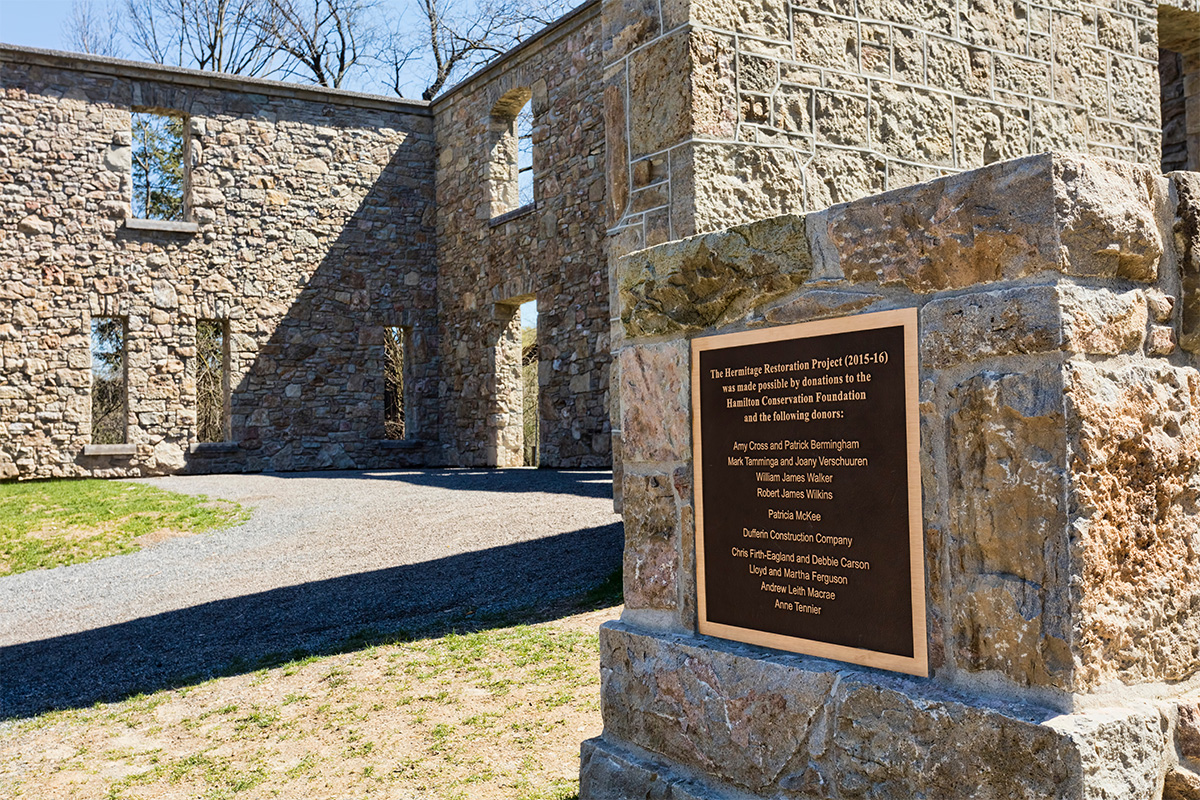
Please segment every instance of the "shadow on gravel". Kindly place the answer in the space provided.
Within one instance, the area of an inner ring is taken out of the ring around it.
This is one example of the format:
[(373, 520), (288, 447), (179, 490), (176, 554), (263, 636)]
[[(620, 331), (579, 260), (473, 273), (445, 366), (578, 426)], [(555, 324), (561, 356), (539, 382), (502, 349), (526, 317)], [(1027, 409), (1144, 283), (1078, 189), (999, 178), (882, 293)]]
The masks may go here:
[(29, 716), (53, 709), (88, 706), (98, 701), (113, 701), (134, 694), (196, 683), (214, 676), (252, 671), (308, 655), (345, 651), (384, 642), (457, 630), (482, 629), (555, 618), (577, 611), (585, 602), (594, 606), (618, 603), (623, 536), (620, 522), (515, 544), (457, 555), (438, 560), (330, 579), (214, 602), (76, 634), (0, 648), (0, 719)]
[(612, 470), (548, 470), (528, 468), (453, 468), (439, 469), (423, 468), (410, 470), (380, 470), (271, 473), (271, 477), (289, 479), (308, 479), (325, 477), (366, 479), (393, 482), (458, 491), (513, 493), (540, 492), (590, 498), (612, 498)]

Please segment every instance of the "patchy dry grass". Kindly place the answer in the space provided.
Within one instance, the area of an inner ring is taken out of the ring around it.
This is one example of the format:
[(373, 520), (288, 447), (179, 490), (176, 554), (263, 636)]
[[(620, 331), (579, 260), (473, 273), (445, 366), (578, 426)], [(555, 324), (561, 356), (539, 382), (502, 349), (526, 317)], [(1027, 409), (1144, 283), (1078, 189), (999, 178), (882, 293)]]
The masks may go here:
[(53, 712), (29, 719), (0, 723), (0, 795), (9, 798), (306, 798), (310, 800), (352, 798), (562, 800), (577, 797), (579, 742), (600, 733), (597, 627), (620, 612), (612, 606), (540, 623), (376, 645), (338, 655), (303, 658), (269, 668), (84, 709)]
[(249, 515), (237, 503), (174, 493), (147, 486), (101, 480), (66, 480), (0, 485), (0, 575), (80, 563), (132, 551), (174, 535), (192, 534), (240, 523)]

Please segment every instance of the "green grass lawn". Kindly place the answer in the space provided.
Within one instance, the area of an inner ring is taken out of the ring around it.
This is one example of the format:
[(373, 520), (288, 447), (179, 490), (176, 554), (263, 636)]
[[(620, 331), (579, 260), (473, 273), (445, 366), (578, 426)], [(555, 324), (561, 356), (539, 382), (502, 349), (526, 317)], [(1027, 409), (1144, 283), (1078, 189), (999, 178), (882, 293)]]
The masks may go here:
[(160, 533), (173, 534), (197, 533), (241, 523), (249, 513), (236, 503), (174, 493), (147, 486), (105, 480), (74, 480), (0, 484), (0, 576), (79, 563), (138, 550), (140, 538)]

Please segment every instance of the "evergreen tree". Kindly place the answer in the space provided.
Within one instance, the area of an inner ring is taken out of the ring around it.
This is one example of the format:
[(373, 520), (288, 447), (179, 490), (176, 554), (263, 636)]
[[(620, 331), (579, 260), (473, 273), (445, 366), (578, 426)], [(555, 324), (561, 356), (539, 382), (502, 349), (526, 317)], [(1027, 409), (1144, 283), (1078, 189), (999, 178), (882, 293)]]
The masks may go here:
[(132, 126), (132, 166), (133, 182), (132, 209), (135, 219), (183, 220), (184, 216), (184, 119), (180, 117), (134, 112)]

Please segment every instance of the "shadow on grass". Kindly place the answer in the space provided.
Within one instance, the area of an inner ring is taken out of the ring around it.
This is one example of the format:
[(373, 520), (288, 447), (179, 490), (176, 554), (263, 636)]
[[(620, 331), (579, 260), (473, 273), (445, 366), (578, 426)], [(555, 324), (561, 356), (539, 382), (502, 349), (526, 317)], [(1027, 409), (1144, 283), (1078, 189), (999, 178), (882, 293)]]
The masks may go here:
[(617, 523), (429, 561), (324, 580), (199, 605), (84, 632), (0, 648), (0, 718), (26, 717), (57, 709), (83, 707), (145, 693), (197, 683), (216, 676), (248, 672), (305, 657), (345, 652), (383, 643), (551, 620), (582, 610), (620, 603), (622, 527)]

